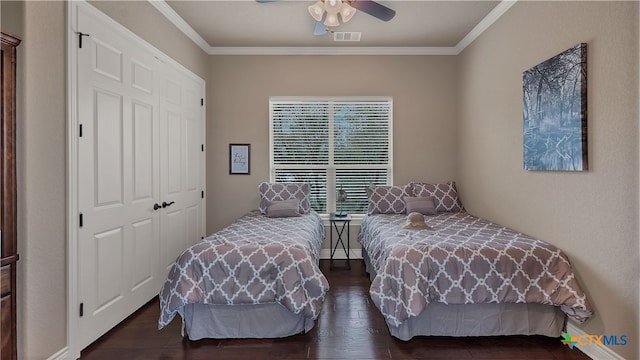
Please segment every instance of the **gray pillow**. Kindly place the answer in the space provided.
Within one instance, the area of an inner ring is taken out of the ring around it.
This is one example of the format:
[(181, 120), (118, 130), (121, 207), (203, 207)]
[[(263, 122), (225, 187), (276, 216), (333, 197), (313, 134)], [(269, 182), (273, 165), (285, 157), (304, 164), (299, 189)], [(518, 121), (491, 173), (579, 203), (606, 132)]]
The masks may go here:
[(294, 199), (298, 199), (299, 203), (299, 214), (307, 214), (310, 210), (310, 184), (306, 183), (270, 183), (264, 182), (259, 184), (260, 199), (261, 199), (259, 208), (262, 214), (266, 214), (267, 210), (267, 205), (269, 201), (280, 201)]
[(266, 215), (272, 218), (293, 217), (300, 216), (299, 209), (299, 200), (294, 198), (294, 199), (285, 200), (281, 201), (269, 201), (267, 204), (267, 208)]
[(433, 197), (429, 196), (425, 197), (404, 197), (406, 208), (407, 213), (416, 212), (425, 215), (436, 215), (437, 213), (436, 206)]
[(371, 186), (366, 189), (368, 200), (368, 214), (401, 214), (406, 213), (406, 206), (403, 198), (411, 195), (411, 184), (399, 186)]
[(433, 184), (425, 183), (413, 183), (413, 196), (420, 197), (432, 196), (433, 198), (438, 212), (458, 212), (465, 211), (458, 196), (455, 182), (451, 181), (446, 183), (437, 183)]

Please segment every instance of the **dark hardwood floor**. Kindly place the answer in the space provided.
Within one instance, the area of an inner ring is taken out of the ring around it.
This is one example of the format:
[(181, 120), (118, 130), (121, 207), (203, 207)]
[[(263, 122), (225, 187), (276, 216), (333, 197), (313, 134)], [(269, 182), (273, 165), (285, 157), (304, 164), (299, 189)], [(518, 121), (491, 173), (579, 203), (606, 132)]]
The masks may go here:
[(420, 337), (404, 342), (390, 336), (383, 318), (370, 300), (368, 293), (369, 283), (362, 260), (351, 260), (352, 270), (329, 270), (328, 261), (323, 260), (320, 267), (330, 282), (331, 289), (323, 306), (323, 310), (313, 330), (308, 333), (281, 339), (231, 339), (225, 340), (211, 339), (191, 341), (181, 336), (181, 322), (179, 316), (166, 328), (157, 330), (159, 311), (158, 299), (154, 299), (115, 328), (80, 353), (83, 360), (123, 359), (194, 359), (393, 359), (567, 359), (578, 360), (590, 358), (577, 349), (570, 349), (561, 343), (560, 339), (534, 336), (474, 337), (459, 338), (449, 337)]

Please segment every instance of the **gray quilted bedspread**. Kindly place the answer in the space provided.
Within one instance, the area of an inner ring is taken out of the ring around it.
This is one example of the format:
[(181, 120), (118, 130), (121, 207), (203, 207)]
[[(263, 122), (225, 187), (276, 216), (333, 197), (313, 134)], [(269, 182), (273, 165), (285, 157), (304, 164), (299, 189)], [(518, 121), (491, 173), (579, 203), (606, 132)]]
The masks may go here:
[(537, 303), (560, 306), (563, 311), (578, 322), (582, 322), (592, 315), (592, 309), (575, 276), (567, 256), (559, 249), (548, 243), (471, 215), (465, 212), (456, 212), (426, 217), (426, 221), (434, 230), (410, 230), (401, 228), (406, 219), (406, 215), (369, 215), (363, 220), (359, 239), (369, 256), (376, 275), (370, 287), (370, 296), (390, 326), (398, 326), (409, 317), (418, 316), (432, 301), (447, 304), (494, 303)]
[(318, 214), (313, 211), (309, 214), (297, 217), (279, 218), (269, 218), (262, 215), (257, 210), (249, 213), (227, 227), (186, 249), (178, 258), (169, 273), (160, 293), (161, 312), (158, 325), (160, 329), (169, 324), (182, 307), (190, 303), (213, 304), (260, 304), (277, 302), (293, 312), (315, 320), (320, 313), (322, 304), (329, 289), (328, 283), (318, 266), (319, 253), (324, 237), (324, 226)]

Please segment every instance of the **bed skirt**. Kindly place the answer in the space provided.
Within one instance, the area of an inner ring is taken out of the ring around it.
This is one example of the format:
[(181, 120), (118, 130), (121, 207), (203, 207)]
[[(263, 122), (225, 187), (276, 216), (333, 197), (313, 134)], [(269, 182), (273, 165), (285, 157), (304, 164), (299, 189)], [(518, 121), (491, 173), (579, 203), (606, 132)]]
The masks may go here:
[[(410, 318), (397, 327), (389, 327), (390, 334), (399, 339), (406, 341), (416, 336), (489, 336), (512, 335), (540, 335), (552, 337), (560, 337), (565, 326), (566, 316), (558, 307), (549, 305), (509, 303), (499, 304), (477, 304), (451, 305), (439, 303), (431, 303), (419, 316)], [(362, 254), (371, 280), (375, 279), (375, 271), (371, 265), (368, 255), (363, 248)]]
[(205, 338), (281, 338), (309, 331), (314, 325), (314, 320), (304, 317), (304, 314), (296, 315), (283, 306), (277, 303), (248, 305), (215, 305), (193, 304), (186, 305), (180, 313), (183, 321), (183, 326), (190, 340), (197, 340)]

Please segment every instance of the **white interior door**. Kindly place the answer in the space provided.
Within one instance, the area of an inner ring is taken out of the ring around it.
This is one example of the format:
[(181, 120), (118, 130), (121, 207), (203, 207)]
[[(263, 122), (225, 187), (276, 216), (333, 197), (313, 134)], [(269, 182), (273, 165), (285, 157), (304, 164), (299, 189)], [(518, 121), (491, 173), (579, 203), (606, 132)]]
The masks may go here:
[(77, 7), (76, 29), (87, 36), (80, 36), (83, 45), (74, 52), (76, 57), (77, 115), (78, 123), (77, 156), (71, 156), (71, 167), (77, 167), (77, 197), (78, 225), (76, 242), (69, 247), (78, 251), (69, 269), (77, 268), (77, 293), (70, 296), (79, 305), (78, 313), (70, 313), (72, 325), (70, 335), (75, 338), (73, 348), (82, 349), (112, 328), (156, 295), (165, 279), (167, 269), (184, 249), (204, 235), (204, 157), (203, 146), (204, 132), (203, 81), (188, 75), (169, 61), (160, 61), (158, 55), (129, 35), (120, 27), (88, 5), (73, 4)]
[(153, 210), (159, 194), (159, 112), (156, 76), (158, 62), (154, 57), (131, 43), (90, 14), (80, 13), (78, 27), (90, 36), (83, 38), (83, 46), (78, 51), (78, 118), (83, 131), (78, 140), (78, 209), (82, 220), (78, 232), (79, 308), (79, 334), (82, 347), (88, 345), (157, 294), (160, 281), (158, 269), (159, 257), (158, 235), (159, 231), (159, 211)]
[(203, 109), (201, 84), (185, 77), (174, 69), (166, 67), (162, 72), (160, 88), (160, 136), (162, 145), (160, 150), (161, 162), (161, 185), (160, 192), (163, 204), (168, 204), (161, 213), (161, 258), (166, 274), (178, 255), (187, 247), (201, 239), (204, 234), (203, 207), (203, 193), (204, 131), (202, 124)]

